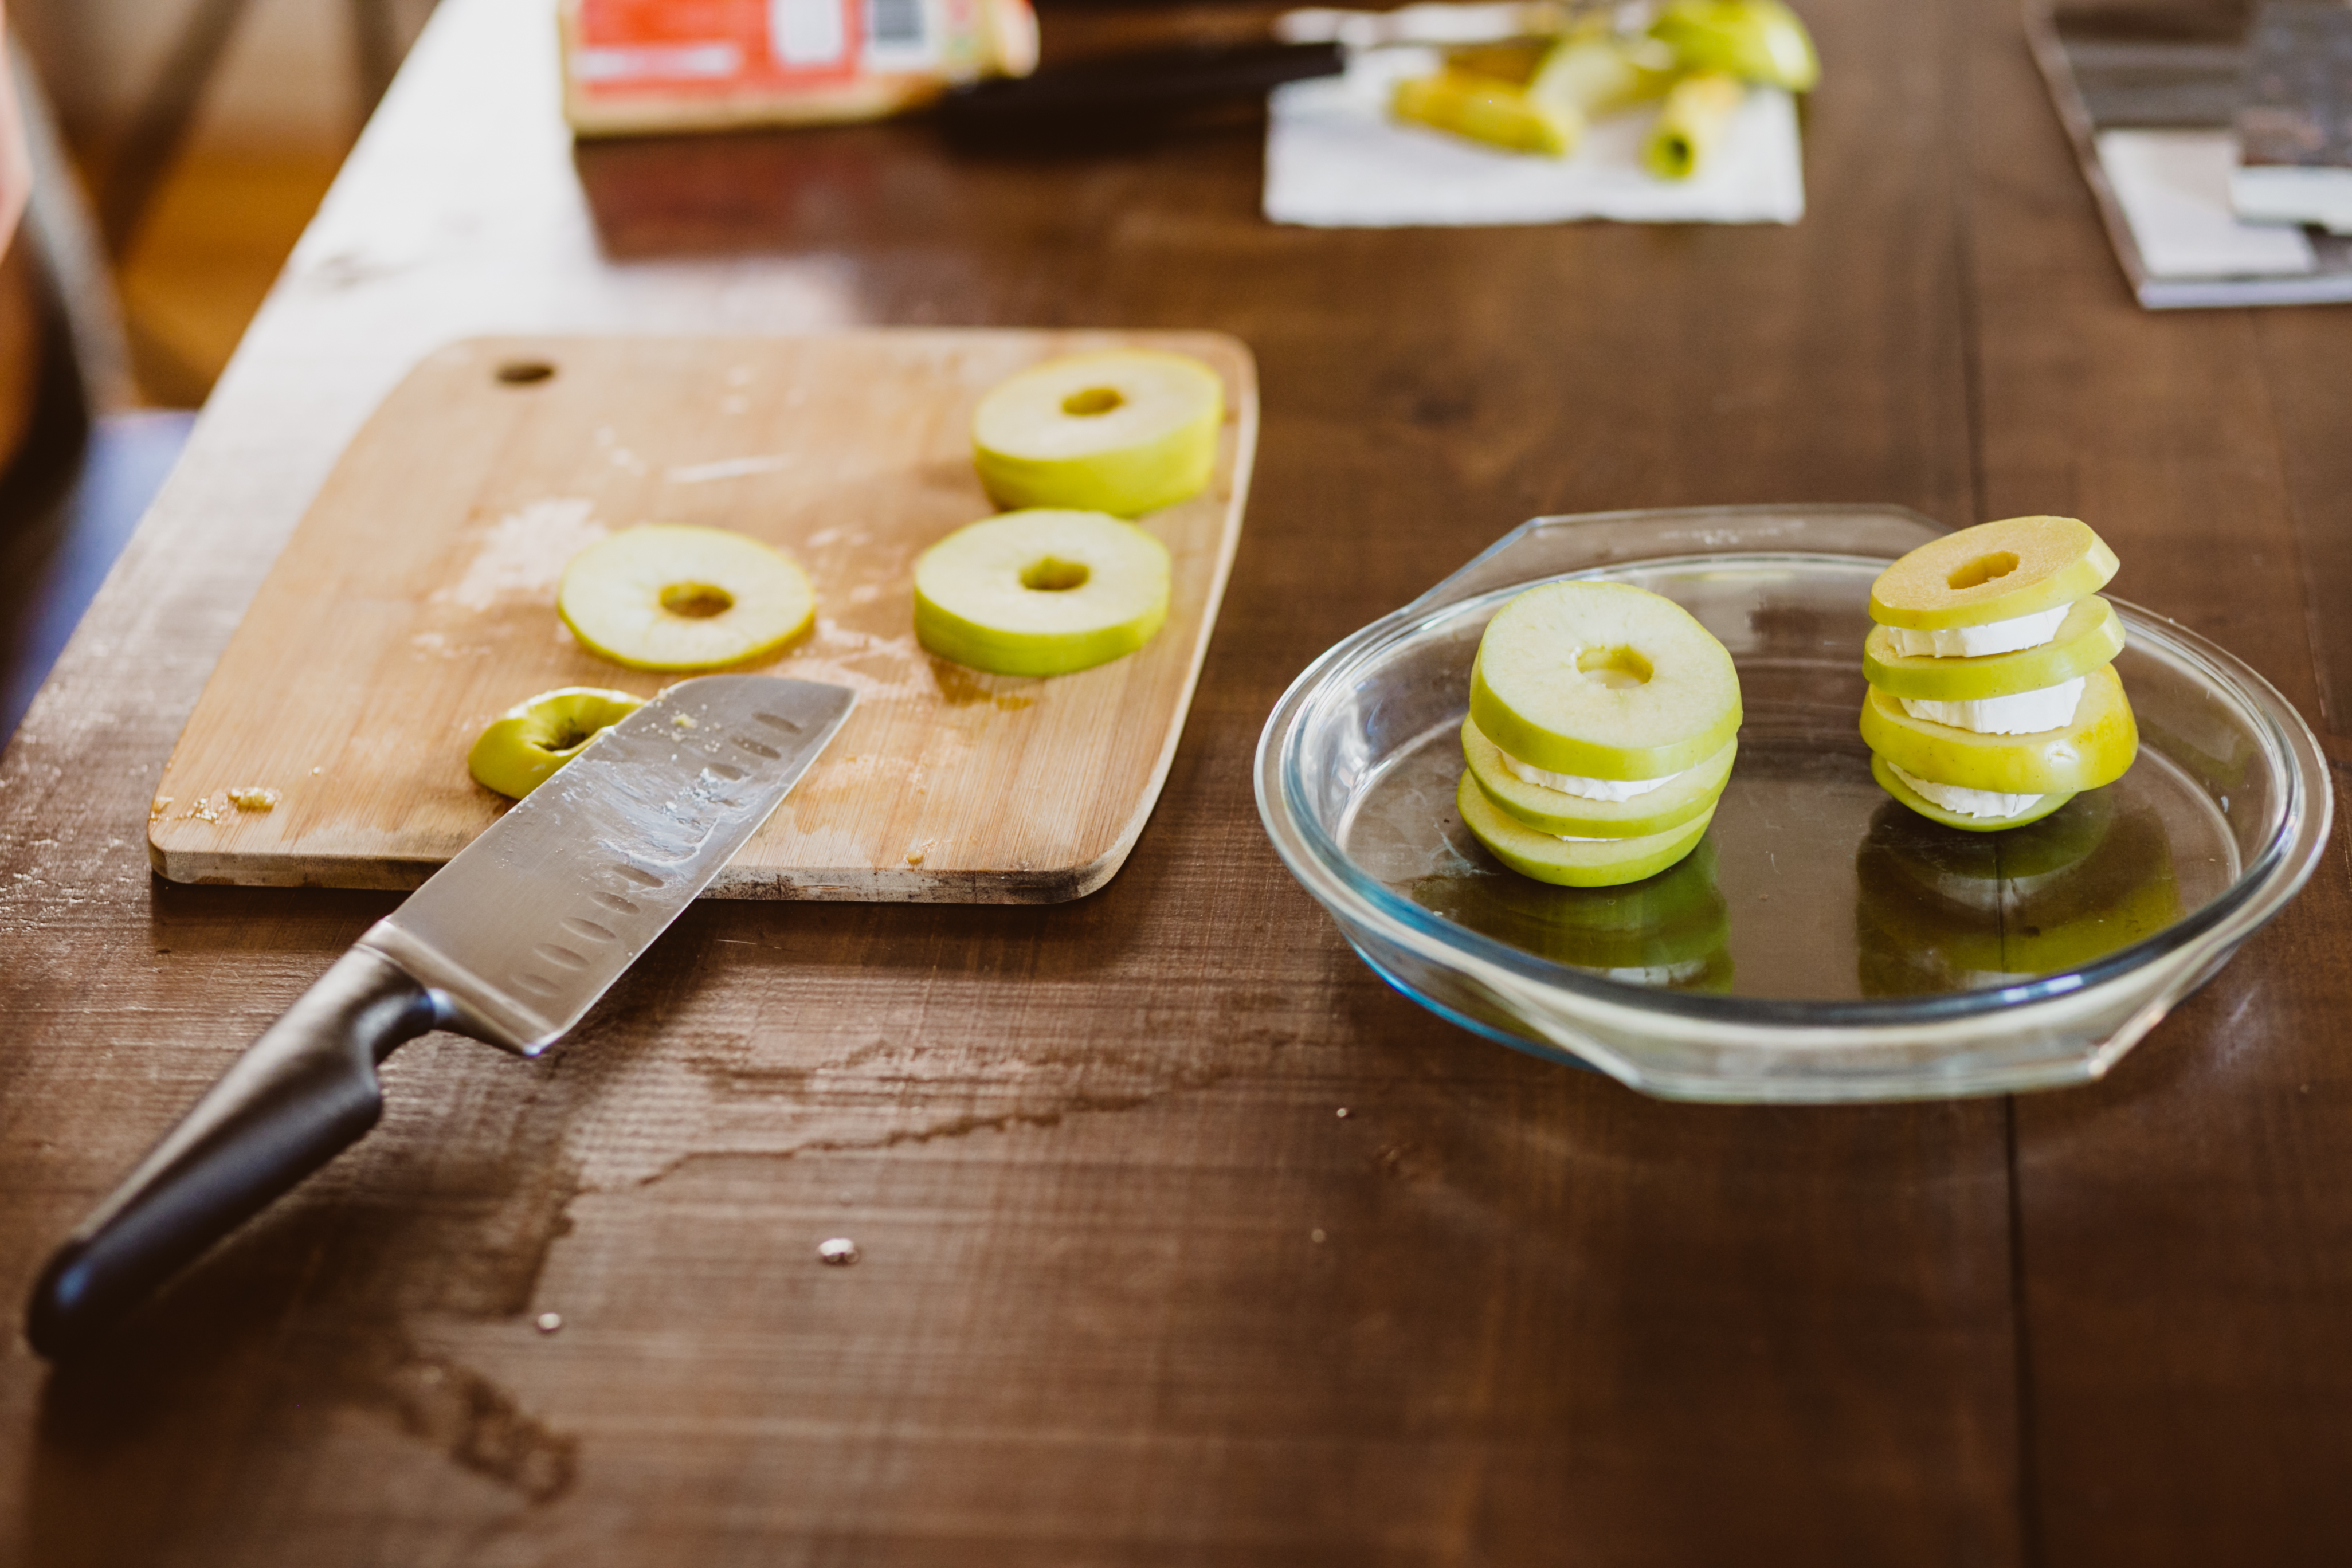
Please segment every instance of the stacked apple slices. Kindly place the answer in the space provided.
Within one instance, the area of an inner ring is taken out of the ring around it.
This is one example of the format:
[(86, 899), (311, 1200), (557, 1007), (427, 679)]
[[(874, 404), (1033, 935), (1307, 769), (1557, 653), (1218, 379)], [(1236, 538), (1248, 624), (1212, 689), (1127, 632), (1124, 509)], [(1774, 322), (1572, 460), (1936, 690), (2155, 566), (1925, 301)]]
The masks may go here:
[(1223, 384), (1213, 368), (1188, 356), (1157, 351), (1115, 350), (1066, 356), (1032, 367), (998, 384), (978, 404), (973, 421), (974, 467), (992, 501), (1013, 510), (959, 530), (926, 551), (916, 566), (914, 624), (919, 644), (934, 655), (991, 674), (1037, 677), (1072, 673), (1123, 657), (1149, 644), (1167, 619), (1172, 583), (1171, 557), (1163, 543), (1131, 520), (1191, 498), (1212, 480), (1224, 408)]
[(1974, 832), (2021, 826), (2054, 812), (2075, 794), (2112, 783), (2128, 769), (2137, 754), (2137, 723), (2112, 663), (2126, 643), (2121, 619), (2097, 593), (2118, 569), (2116, 555), (2088, 526), (2074, 519), (2034, 515), (1990, 522), (1949, 534), (1901, 558), (1874, 582), (1869, 607), (1875, 626), (1864, 643), (1866, 697), (1859, 722), (1878, 783), (1906, 807), (1935, 821)]
[(1700, 843), (1731, 770), (1742, 713), (1737, 673), (1725, 647), (1680, 605), (1627, 584), (1572, 582), (1544, 584), (1518, 595), (1489, 622), (1473, 667), (1469, 716), (1462, 730), (1466, 765), (1456, 794), (1465, 826), (1506, 865), (1538, 881), (1569, 886), (1612, 886), (1645, 879), (1678, 862)]

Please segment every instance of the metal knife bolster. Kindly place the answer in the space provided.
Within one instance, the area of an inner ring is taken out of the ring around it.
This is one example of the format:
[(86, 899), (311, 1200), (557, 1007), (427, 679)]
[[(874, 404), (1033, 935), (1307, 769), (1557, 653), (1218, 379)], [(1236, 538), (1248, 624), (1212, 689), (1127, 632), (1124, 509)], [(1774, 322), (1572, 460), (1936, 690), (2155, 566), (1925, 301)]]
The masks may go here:
[(842, 687), (753, 676), (716, 676), (683, 682), (609, 731), (478, 837), (360, 942), (447, 1000), (452, 1027), (528, 1058), (558, 1040), (710, 881), (771, 814), (847, 718), (855, 694)]
[(380, 1117), (383, 1099), (375, 1068), (400, 1043), (436, 1028), (452, 1028), (530, 1057), (557, 1041), (707, 885), (772, 813), (848, 716), (855, 694), (840, 687), (754, 676), (716, 676), (683, 682), (612, 728), (470, 844), (341, 959), (259, 1038), (54, 1255), (36, 1283), (26, 1320), (28, 1340), (44, 1355), (71, 1354), (209, 1246), (362, 1136)]

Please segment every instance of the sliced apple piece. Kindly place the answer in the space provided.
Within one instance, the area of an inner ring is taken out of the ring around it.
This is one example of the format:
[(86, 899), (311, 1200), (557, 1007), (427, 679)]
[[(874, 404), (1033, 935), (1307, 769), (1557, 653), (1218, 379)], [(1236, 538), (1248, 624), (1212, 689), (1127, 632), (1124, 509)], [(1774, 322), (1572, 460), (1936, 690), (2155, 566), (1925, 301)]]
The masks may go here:
[[(1678, 64), (1672, 49), (1653, 39), (1625, 37), (1613, 33), (1605, 19), (1597, 17), (1570, 30), (1543, 54), (1526, 88), (1531, 100), (1573, 108), (1584, 121), (1599, 119), (1663, 95), (1675, 81)], [(1461, 65), (1459, 52), (1448, 63)]]
[(1054, 508), (1102, 511), (1130, 518), (1182, 500), (1205, 488), (1212, 475), (1223, 411), (1223, 385), (1213, 368), (1189, 356), (1159, 351), (1112, 350), (1058, 358), (1013, 375), (983, 396), (973, 416), (975, 465), (984, 489), (1001, 508)]
[(1895, 698), (1874, 688), (1866, 697), (1860, 720), (1861, 735), (1873, 752), (1918, 778), (1962, 788), (2018, 795), (2071, 794), (2105, 785), (2121, 776), (2135, 761), (2137, 743), (2137, 726), (2121, 683), (2110, 665), (2090, 672), (2074, 722), (2067, 728), (2021, 736), (1987, 736), (1910, 716)]
[(1642, 150), (1643, 165), (1654, 175), (1665, 181), (1691, 178), (1724, 140), (1746, 94), (1741, 79), (1727, 71), (1702, 71), (1682, 79), (1671, 89)]
[(627, 692), (572, 686), (543, 692), (512, 708), (481, 731), (468, 753), (468, 771), (478, 783), (496, 792), (520, 800), (584, 749), (604, 730), (642, 706), (644, 700)]
[(2073, 604), (2051, 642), (2016, 652), (1976, 658), (1907, 657), (1898, 652), (1890, 628), (1875, 626), (1865, 640), (1864, 669), (1868, 684), (1897, 698), (1939, 701), (1980, 700), (2053, 687), (2112, 662), (2126, 643), (2122, 619), (2105, 599), (2092, 595)]
[(625, 666), (651, 670), (701, 670), (739, 664), (774, 653), (806, 631), (814, 620), (815, 595), (806, 574), (791, 559), (759, 541), (729, 531), (692, 525), (646, 524), (626, 529), (581, 551), (566, 564), (559, 588), (558, 609), (566, 626), (589, 651)]
[(1962, 529), (1908, 552), (1882, 574), (1872, 585), (1870, 618), (1885, 626), (1927, 630), (1985, 625), (2040, 613), (2097, 593), (2119, 567), (2116, 555), (2085, 523), (2071, 518), (2029, 515)]
[(2074, 792), (2046, 794), (2034, 798), (2034, 805), (2009, 817), (1979, 817), (1947, 809), (1918, 794), (1898, 776), (1884, 757), (1874, 755), (1871, 763), (1874, 779), (1895, 800), (1917, 815), (1946, 826), (1975, 833), (1989, 833), (2021, 827), (2045, 818), (2074, 798)]
[(1489, 622), (1474, 665), (1469, 717), (1506, 753), (1540, 770), (1601, 779), (1650, 779), (1681, 772), (1715, 755), (1736, 733), (1742, 719), (1738, 676), (1728, 653), (1695, 618), (1670, 600), (1631, 585), (1591, 582), (1546, 584), (1517, 595)]
[(1727, 71), (1744, 79), (1801, 92), (1811, 90), (1818, 82), (1821, 68), (1815, 48), (1801, 20), (1780, 0), (1671, 0), (1652, 26), (1652, 36), (1671, 47), (1686, 68), (1702, 71)]
[(1571, 154), (1584, 133), (1584, 120), (1572, 104), (1537, 98), (1523, 87), (1455, 67), (1396, 82), (1391, 106), (1393, 116), (1514, 152), (1557, 157)]
[(915, 574), (915, 627), (921, 646), (941, 657), (993, 674), (1045, 677), (1079, 670), (1121, 657), (1147, 644), (1165, 621), (1170, 599), (1171, 561), (1164, 544), (1139, 527), (1104, 512), (1038, 509), (1011, 512), (963, 527), (937, 542), (918, 560)]
[(1529, 828), (1496, 806), (1465, 768), (1457, 789), (1457, 808), (1467, 829), (1507, 867), (1537, 880), (1562, 886), (1589, 887), (1613, 886), (1642, 880), (1678, 862), (1699, 843), (1713, 815), (1713, 806), (1684, 824), (1660, 833), (1639, 837), (1570, 841)]
[(1728, 778), (1737, 752), (1737, 740), (1658, 789), (1620, 802), (1589, 799), (1527, 781), (1507, 770), (1502, 752), (1466, 718), (1462, 730), (1465, 756), (1471, 774), (1489, 798), (1507, 814), (1538, 832), (1575, 837), (1640, 837), (1668, 830), (1711, 808)]

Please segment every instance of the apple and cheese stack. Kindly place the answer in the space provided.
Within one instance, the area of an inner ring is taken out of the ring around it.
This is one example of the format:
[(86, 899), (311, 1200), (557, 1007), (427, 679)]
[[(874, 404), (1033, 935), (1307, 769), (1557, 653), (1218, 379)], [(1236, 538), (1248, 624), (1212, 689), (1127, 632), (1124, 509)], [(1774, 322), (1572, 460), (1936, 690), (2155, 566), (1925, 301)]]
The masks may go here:
[(2121, 617), (2097, 593), (2116, 574), (2117, 558), (2089, 527), (2074, 519), (2034, 515), (1990, 522), (1953, 533), (1903, 556), (1873, 584), (1864, 669), (1869, 687), (1859, 722), (1877, 782), (1902, 804), (1933, 821), (1971, 831), (2006, 830), (2045, 817), (2078, 793), (2109, 784), (2127, 771), (2137, 752), (2136, 721), (2112, 663), (2126, 643)]
[(1535, 587), (1515, 598), (1488, 624), (1473, 668), (1469, 714), (1462, 731), (1467, 766), (1457, 789), (1457, 806), (1468, 829), (1507, 867), (1538, 880), (1564, 886), (1612, 886), (1647, 879), (1681, 860), (1701, 841), (1731, 770), (1742, 713), (1737, 673), (1727, 649), (1687, 612), (1662, 596), (1626, 584), (1570, 581)]

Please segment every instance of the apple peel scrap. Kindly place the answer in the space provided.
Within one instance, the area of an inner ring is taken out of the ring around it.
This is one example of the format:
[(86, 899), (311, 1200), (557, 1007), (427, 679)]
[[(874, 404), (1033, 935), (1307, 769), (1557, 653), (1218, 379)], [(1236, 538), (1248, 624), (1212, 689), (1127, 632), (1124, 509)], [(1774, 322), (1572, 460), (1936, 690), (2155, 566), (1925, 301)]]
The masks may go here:
[(480, 732), (468, 755), (468, 771), (478, 783), (493, 791), (520, 800), (593, 742), (602, 731), (643, 705), (643, 700), (623, 691), (572, 686), (541, 693), (512, 708)]

